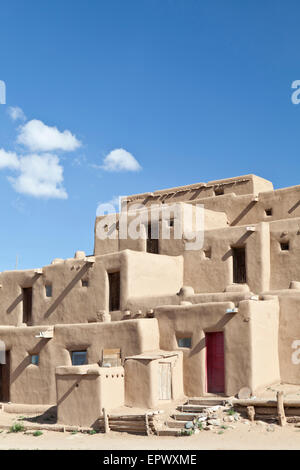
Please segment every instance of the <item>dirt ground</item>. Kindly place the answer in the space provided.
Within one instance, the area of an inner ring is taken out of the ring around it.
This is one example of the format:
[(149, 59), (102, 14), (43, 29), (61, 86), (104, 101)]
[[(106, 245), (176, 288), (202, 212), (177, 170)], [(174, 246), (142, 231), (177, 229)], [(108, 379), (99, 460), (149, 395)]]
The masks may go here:
[[(27, 423), (31, 421), (36, 422), (33, 416), (23, 416), (19, 414), (0, 412), (0, 450), (31, 449), (52, 450), (138, 450), (142, 449), (149, 450), (184, 450), (241, 450), (245, 449), (266, 450), (300, 450), (300, 426), (293, 424), (288, 424), (282, 428), (276, 424), (270, 424), (260, 421), (251, 422), (245, 419), (231, 424), (226, 428), (212, 431), (201, 431), (197, 434), (190, 436), (171, 437), (153, 436), (136, 436), (125, 433), (91, 434), (65, 432), (45, 431), (39, 436), (34, 436), (32, 431), (11, 433), (1, 427), (8, 427), (15, 423)], [(275, 385), (262, 391), (257, 397), (275, 398), (277, 390), (283, 390), (285, 398), (300, 398), (300, 387), (291, 385)], [(167, 412), (171, 410), (166, 407)]]
[(274, 426), (274, 430), (268, 431), (266, 425), (258, 424), (248, 425), (240, 423), (233, 429), (229, 429), (220, 434), (213, 432), (202, 431), (198, 434), (186, 437), (161, 437), (153, 436), (147, 437), (116, 433), (112, 432), (108, 435), (100, 434), (89, 435), (80, 433), (76, 434), (46, 431), (39, 437), (33, 437), (32, 432), (20, 433), (8, 433), (4, 430), (0, 435), (0, 450), (32, 449), (53, 450), (137, 450), (141, 449), (152, 450), (160, 450), (164, 449), (173, 450), (185, 449), (190, 450), (225, 450), (258, 449), (276, 450), (281, 449), (300, 450), (300, 428), (296, 428), (292, 425), (288, 425), (284, 429)]

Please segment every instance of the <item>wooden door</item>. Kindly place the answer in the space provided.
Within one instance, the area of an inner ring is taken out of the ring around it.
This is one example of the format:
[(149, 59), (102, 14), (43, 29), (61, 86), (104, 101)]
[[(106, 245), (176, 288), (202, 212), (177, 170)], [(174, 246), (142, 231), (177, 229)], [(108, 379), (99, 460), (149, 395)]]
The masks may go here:
[(162, 400), (171, 400), (172, 396), (171, 374), (171, 364), (166, 362), (164, 363), (159, 363), (159, 399)]
[(225, 376), (224, 353), (224, 332), (214, 332), (212, 333), (206, 333), (206, 360), (207, 382), (207, 392), (212, 393), (224, 393), (225, 389)]
[(0, 402), (9, 402), (10, 400), (10, 351), (6, 351), (5, 356), (5, 364), (0, 364)]

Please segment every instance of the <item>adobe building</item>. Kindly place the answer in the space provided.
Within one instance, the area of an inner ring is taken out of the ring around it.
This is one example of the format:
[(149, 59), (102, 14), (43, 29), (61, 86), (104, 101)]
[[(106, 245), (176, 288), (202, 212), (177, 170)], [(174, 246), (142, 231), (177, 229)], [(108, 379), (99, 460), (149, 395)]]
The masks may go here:
[[(57, 406), (58, 423), (92, 426), (102, 412), (103, 407), (109, 410), (122, 406), (150, 409), (185, 396), (198, 397), (208, 394), (236, 395), (242, 387), (249, 387), (253, 394), (274, 383), (300, 384), (300, 186), (274, 190), (271, 182), (254, 175), (244, 176), (135, 195), (126, 199), (127, 225), (136, 223), (133, 207), (138, 203), (139, 229), (140, 237), (121, 237), (121, 215), (96, 217), (94, 254), (89, 257), (79, 250), (72, 259), (54, 259), (51, 264), (40, 269), (0, 273), (0, 349), (4, 349), (0, 367), (0, 401), (21, 404)], [(173, 237), (178, 222), (183, 228), (181, 237)], [(167, 210), (175, 205), (177, 210), (173, 218)], [(191, 214), (190, 222), (182, 224), (186, 213)], [(169, 229), (170, 238), (162, 236), (163, 228)], [(202, 224), (200, 230), (195, 221), (198, 215)], [(149, 213), (156, 213), (149, 226)], [(198, 237), (198, 243), (191, 248), (191, 241)], [(101, 230), (110, 235), (103, 238)]]

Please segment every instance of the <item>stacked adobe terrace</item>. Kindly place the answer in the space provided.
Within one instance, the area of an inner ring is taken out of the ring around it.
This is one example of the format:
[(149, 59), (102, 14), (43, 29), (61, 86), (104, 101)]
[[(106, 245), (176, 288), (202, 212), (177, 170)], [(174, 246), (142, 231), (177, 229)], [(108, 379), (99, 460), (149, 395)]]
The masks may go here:
[[(274, 190), (272, 183), (254, 175), (239, 177), (197, 184), (131, 196), (126, 200), (129, 227), (139, 215), (139, 237), (124, 237), (121, 233), (121, 216), (105, 216), (96, 218), (94, 256), (87, 257), (78, 251), (73, 259), (56, 259), (48, 266), (35, 270), (4, 272), (0, 274), (0, 340), (6, 351), (6, 364), (0, 365), (0, 401), (29, 404), (58, 405), (58, 420), (67, 424), (89, 425), (97, 419), (103, 406), (110, 409), (123, 405), (153, 408), (169, 400), (186, 396), (202, 396), (207, 393), (235, 394), (246, 385), (254, 393), (263, 387), (279, 381), (300, 385), (300, 186)], [(174, 237), (177, 222), (182, 222), (187, 212), (193, 215), (179, 237)], [(149, 216), (155, 204), (155, 216), (151, 220), (158, 238), (149, 229)], [(199, 215), (202, 222), (203, 238), (195, 221)], [(175, 203), (177, 209), (171, 218), (168, 211)], [(191, 248), (192, 234), (200, 242)], [(163, 228), (170, 230), (170, 237), (163, 237)], [(141, 204), (134, 217), (133, 207)], [(109, 236), (99, 236), (103, 229)]]

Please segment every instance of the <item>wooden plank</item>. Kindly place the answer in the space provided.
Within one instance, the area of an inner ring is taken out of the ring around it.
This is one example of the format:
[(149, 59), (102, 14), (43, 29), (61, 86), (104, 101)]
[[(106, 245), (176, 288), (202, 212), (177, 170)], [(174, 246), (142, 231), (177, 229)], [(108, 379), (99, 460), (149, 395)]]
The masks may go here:
[(103, 408), (104, 423), (105, 427), (105, 433), (109, 433), (110, 429), (109, 425), (109, 421), (107, 413), (105, 408)]
[(286, 425), (286, 420), (284, 408), (283, 397), (283, 392), (281, 391), (279, 392), (277, 392), (277, 403), (278, 421), (281, 427)]
[(171, 400), (171, 364), (168, 362), (162, 362), (160, 363), (159, 364), (159, 399), (162, 400)]

